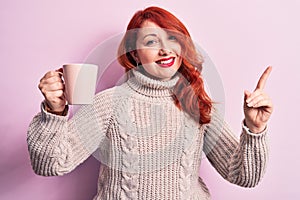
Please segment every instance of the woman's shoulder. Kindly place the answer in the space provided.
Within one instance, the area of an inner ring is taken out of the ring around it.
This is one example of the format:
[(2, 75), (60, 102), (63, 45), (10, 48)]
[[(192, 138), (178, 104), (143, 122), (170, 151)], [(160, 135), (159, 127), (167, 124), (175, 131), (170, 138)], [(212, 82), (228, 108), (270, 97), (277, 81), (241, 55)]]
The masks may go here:
[(225, 122), (224, 118), (224, 114), (225, 114), (222, 108), (221, 109), (219, 105), (213, 105), (211, 109), (211, 113), (210, 114), (211, 118), (209, 123), (207, 124), (206, 125), (206, 126), (211, 128), (212, 127), (223, 127), (226, 122)]

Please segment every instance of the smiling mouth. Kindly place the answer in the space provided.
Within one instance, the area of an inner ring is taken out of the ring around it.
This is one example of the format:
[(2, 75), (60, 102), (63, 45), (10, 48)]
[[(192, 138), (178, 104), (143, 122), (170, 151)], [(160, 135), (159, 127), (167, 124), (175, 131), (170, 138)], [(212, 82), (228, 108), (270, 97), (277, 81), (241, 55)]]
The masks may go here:
[(175, 60), (175, 57), (169, 57), (171, 58), (167, 58), (161, 59), (155, 62), (159, 65), (159, 66), (165, 68), (170, 67), (174, 64)]

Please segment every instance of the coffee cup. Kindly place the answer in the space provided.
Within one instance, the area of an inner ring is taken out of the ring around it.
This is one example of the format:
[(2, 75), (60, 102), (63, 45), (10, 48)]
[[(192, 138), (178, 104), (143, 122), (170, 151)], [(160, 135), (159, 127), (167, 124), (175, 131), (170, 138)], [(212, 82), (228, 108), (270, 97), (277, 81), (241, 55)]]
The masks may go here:
[(63, 67), (63, 76), (65, 84), (65, 94), (68, 105), (87, 104), (92, 104), (94, 95), (95, 95), (96, 84), (97, 80), (98, 66), (93, 64), (79, 63), (73, 63), (69, 64), (64, 64)]

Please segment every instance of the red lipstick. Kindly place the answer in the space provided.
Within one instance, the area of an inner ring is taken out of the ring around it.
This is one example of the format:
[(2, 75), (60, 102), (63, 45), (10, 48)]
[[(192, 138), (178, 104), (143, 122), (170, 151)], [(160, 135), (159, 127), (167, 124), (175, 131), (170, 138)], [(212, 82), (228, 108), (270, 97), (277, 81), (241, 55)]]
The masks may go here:
[(174, 64), (175, 60), (175, 57), (171, 57), (167, 58), (164, 58), (157, 61), (155, 62), (161, 67), (166, 68), (170, 67)]

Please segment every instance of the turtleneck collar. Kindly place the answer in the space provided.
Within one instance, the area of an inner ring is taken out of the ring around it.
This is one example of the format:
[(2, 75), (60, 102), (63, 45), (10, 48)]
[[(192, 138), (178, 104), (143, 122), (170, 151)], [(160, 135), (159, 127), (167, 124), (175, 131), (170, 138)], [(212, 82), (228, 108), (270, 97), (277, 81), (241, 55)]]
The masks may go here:
[(171, 90), (175, 85), (180, 77), (176, 76), (171, 79), (167, 81), (162, 81), (153, 79), (145, 75), (144, 74), (137, 70), (131, 70), (130, 74), (129, 79), (127, 83), (132, 89), (139, 93), (143, 94), (147, 96), (158, 97), (162, 97), (171, 96), (172, 94)]

